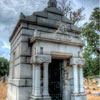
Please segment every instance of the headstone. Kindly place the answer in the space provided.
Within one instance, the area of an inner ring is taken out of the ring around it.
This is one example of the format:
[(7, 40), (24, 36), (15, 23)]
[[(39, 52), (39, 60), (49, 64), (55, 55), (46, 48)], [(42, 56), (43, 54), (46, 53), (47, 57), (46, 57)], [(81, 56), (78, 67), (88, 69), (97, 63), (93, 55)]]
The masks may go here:
[(93, 95), (100, 96), (100, 92), (94, 92)]
[(96, 90), (96, 88), (93, 88), (93, 90)]
[(84, 89), (89, 89), (89, 87), (84, 87)]
[(99, 74), (98, 81), (98, 87), (100, 87), (100, 76)]

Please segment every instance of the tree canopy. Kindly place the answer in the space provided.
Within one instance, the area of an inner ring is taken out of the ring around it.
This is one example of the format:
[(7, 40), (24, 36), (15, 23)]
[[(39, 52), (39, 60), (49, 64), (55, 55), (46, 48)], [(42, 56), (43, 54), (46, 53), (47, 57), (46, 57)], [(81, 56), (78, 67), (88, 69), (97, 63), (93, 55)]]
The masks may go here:
[(84, 11), (84, 8), (80, 8), (74, 11), (71, 6), (71, 2), (67, 0), (58, 0), (59, 9), (64, 12), (64, 15), (71, 20), (72, 20), (73, 24), (76, 25), (82, 20), (86, 17), (83, 16), (86, 16), (81, 13)]
[(84, 69), (84, 75), (86, 76), (99, 75), (100, 67), (99, 69), (100, 65), (99, 67), (100, 63), (99, 65), (100, 55), (100, 24), (99, 26), (100, 18), (99, 20), (100, 16), (100, 11), (99, 7), (98, 7), (94, 8), (94, 9), (90, 17), (90, 22), (85, 24), (83, 30), (83, 34), (82, 34), (84, 39), (86, 43), (85, 47), (84, 48), (84, 54), (83, 54), (86, 61), (86, 63)]
[(4, 75), (8, 74), (9, 68), (9, 61), (6, 59), (2, 57), (0, 57), (0, 77), (4, 76)]

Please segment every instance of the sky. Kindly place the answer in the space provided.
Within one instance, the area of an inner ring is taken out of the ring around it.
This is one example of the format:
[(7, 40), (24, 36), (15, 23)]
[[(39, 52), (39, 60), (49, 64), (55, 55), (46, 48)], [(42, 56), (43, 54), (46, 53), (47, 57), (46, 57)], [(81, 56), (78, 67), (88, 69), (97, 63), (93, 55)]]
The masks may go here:
[[(47, 8), (47, 4), (48, 0), (0, 0), (0, 57), (4, 57), (8, 59), (9, 61), (10, 55), (10, 47), (9, 38), (11, 35), (18, 21), (20, 13), (22, 12), (26, 15), (31, 15), (33, 12), (38, 11), (42, 11), (46, 6)], [(89, 17), (91, 14), (94, 8), (100, 6), (100, 0), (70, 0), (72, 5), (71, 5), (73, 9), (74, 10), (75, 10), (82, 7), (86, 9), (84, 10), (83, 14), (85, 14), (85, 19), (80, 23), (81, 25), (84, 24), (84, 23), (89, 21)]]

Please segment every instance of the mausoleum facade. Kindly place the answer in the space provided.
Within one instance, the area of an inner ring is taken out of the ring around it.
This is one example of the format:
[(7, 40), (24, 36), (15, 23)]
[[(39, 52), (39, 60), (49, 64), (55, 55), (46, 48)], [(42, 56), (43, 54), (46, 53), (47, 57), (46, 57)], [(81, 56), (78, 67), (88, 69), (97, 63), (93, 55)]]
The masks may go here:
[(33, 13), (31, 16), (26, 16), (22, 13), (21, 12), (20, 18), (10, 38), (11, 47), (10, 62), (10, 69), (8, 85), (8, 95), (7, 100), (87, 100), (86, 95), (84, 92), (83, 83), (83, 66), (85, 62), (82, 56), (82, 49), (84, 45), (84, 43), (80, 38), (81, 30), (73, 24), (70, 20), (65, 17), (64, 16), (62, 12), (57, 8), (57, 4), (56, 0), (49, 0), (48, 5), (49, 6), (42, 11)]

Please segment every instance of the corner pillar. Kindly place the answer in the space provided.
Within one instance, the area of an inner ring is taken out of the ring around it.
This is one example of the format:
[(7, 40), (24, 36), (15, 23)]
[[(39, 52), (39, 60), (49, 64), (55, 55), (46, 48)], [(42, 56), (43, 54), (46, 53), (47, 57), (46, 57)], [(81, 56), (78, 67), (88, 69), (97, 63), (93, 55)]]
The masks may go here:
[(73, 84), (74, 87), (73, 94), (71, 94), (71, 100), (87, 100), (87, 97), (84, 91), (83, 84), (83, 67), (81, 67), (85, 64), (85, 60), (82, 58), (77, 58), (73, 57), (72, 59), (71, 57), (70, 63), (73, 67), (73, 82), (74, 86)]
[(41, 71), (40, 68), (40, 64), (33, 64), (33, 68), (32, 79), (33, 77), (32, 81), (33, 79), (32, 84), (32, 94), (30, 98), (30, 100), (35, 100), (39, 99), (39, 100), (43, 97), (41, 97), (41, 92), (40, 79), (40, 75)]

